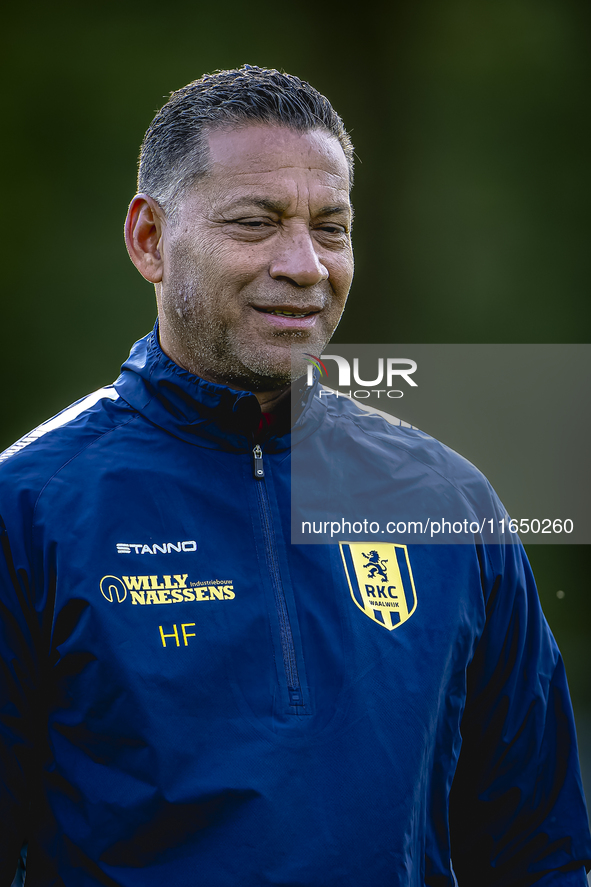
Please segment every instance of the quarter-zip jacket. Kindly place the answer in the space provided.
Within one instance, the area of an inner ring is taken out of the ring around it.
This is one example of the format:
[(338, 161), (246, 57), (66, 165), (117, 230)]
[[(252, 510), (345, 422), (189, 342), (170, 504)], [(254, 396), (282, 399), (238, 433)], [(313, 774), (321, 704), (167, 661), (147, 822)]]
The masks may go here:
[(427, 500), (472, 495), (475, 489), (497, 502), (477, 469), (430, 437), (368, 413), (345, 399), (321, 398), (317, 389), (295, 388), (299, 417), (291, 433), (272, 433), (258, 444), (253, 436), (261, 414), (255, 396), (203, 381), (178, 367), (163, 354), (154, 332), (136, 344), (116, 383), (75, 404), (16, 443), (0, 457), (1, 622), (0, 631), (0, 884), (10, 885), (22, 841), (29, 839), (28, 887), (185, 887), (300, 887), (443, 887), (447, 885), (584, 885), (590, 845), (569, 697), (560, 654), (546, 625), (522, 546), (485, 544), (397, 546), (384, 558), (381, 538), (374, 546), (290, 544), (290, 447), (304, 439), (319, 454), (339, 453), (353, 476), (360, 453), (369, 452), (391, 501), (410, 486)]

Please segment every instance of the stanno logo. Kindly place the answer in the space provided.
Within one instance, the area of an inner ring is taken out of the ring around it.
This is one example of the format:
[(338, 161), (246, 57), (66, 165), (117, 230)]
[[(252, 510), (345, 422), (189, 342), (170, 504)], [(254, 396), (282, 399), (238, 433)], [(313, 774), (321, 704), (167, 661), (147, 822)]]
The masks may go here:
[(407, 546), (393, 543), (374, 543), (353, 542), (339, 544), (351, 595), (357, 607), (369, 618), (391, 631), (409, 619), (416, 609), (417, 599), (408, 553)]
[(193, 552), (197, 551), (197, 543), (193, 540), (188, 541), (168, 542), (160, 544), (155, 543), (151, 545), (139, 543), (116, 543), (116, 549), (119, 554), (129, 554), (133, 550), (135, 554), (169, 554), (172, 552)]
[(229, 600), (235, 597), (233, 580), (222, 580), (188, 581), (188, 574), (165, 574), (161, 575), (124, 576), (120, 577), (106, 575), (100, 581), (99, 586), (102, 596), (111, 603), (121, 603), (129, 599), (132, 605), (148, 605), (215, 600)]

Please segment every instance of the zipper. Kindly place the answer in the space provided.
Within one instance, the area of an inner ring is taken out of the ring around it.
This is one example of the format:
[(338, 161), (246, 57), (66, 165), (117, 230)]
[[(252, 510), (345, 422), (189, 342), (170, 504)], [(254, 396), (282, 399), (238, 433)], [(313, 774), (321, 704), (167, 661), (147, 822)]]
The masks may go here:
[(253, 472), (255, 479), (262, 482), (257, 484), (257, 494), (261, 519), (267, 564), (270, 572), (279, 624), (281, 645), (283, 660), (287, 682), (289, 701), (291, 706), (304, 706), (304, 700), (298, 670), (293, 638), (285, 596), (280, 573), (276, 549), (275, 538), (267, 489), (264, 480), (264, 474), (263, 455), (261, 447), (257, 444), (253, 449)]
[(263, 456), (261, 447), (257, 444), (253, 450), (253, 471), (255, 479), (260, 479), (264, 478)]

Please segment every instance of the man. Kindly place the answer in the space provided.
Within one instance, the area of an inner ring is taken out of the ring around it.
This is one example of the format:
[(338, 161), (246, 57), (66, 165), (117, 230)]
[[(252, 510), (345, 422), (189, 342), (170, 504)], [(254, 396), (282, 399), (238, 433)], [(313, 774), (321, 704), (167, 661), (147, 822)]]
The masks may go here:
[[(570, 706), (561, 660), (540, 610), (528, 566), (519, 545), (396, 546), (385, 556), (382, 541), (296, 547), (289, 544), (290, 390), (294, 407), (293, 444), (309, 441), (329, 472), (333, 452), (352, 474), (368, 459), (395, 502), (409, 484), (427, 499), (467, 499), (486, 484), (475, 469), (425, 435), (365, 412), (345, 399), (331, 402), (303, 383), (307, 354), (319, 355), (339, 322), (351, 281), (352, 147), (341, 121), (325, 98), (293, 76), (248, 66), (202, 78), (174, 94), (149, 127), (141, 153), (138, 194), (129, 207), (125, 239), (134, 264), (155, 285), (159, 319), (155, 331), (135, 345), (118, 381), (69, 408), (5, 451), (0, 477), (2, 532), (1, 877), (10, 885), (22, 841), (29, 839), (27, 885), (356, 885), (583, 885), (590, 848)], [(355, 578), (374, 565), (374, 607), (356, 597)]]

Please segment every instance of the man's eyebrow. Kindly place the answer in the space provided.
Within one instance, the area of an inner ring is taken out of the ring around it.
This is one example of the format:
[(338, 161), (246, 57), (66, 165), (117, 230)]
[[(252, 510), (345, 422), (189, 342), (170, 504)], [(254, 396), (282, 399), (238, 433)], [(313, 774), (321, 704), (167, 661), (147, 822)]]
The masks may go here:
[(348, 215), (353, 219), (354, 212), (352, 204), (341, 204), (339, 205), (330, 205), (322, 208), (317, 214), (319, 216), (329, 216), (341, 214)]
[[(243, 197), (235, 199), (226, 209), (226, 211), (234, 211), (242, 208), (255, 207), (279, 214), (284, 213), (289, 204), (287, 202), (277, 201), (265, 198), (247, 197)], [(353, 207), (349, 204), (337, 204), (323, 207), (315, 215), (319, 217), (323, 217), (341, 214), (348, 215), (353, 219)]]
[(280, 213), (284, 212), (288, 204), (280, 201), (276, 201), (264, 198), (248, 197), (242, 197), (235, 200), (228, 205), (227, 210), (235, 210), (244, 207), (256, 207), (280, 214)]

